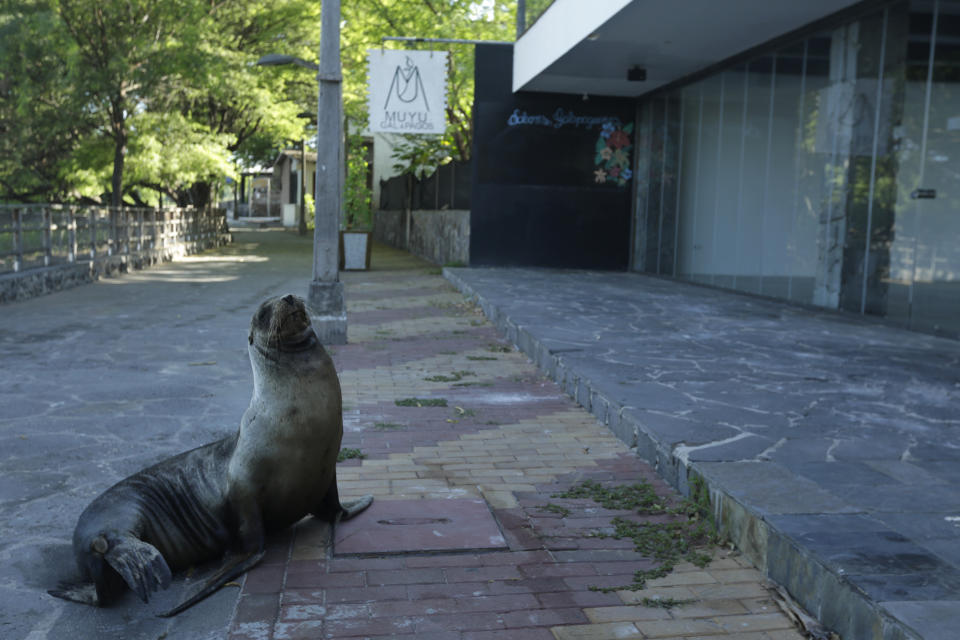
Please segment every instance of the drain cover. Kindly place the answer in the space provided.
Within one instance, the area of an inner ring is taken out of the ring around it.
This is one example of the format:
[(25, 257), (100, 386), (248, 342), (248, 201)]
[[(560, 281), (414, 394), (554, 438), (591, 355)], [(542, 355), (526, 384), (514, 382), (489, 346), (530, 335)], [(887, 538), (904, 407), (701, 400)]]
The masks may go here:
[(335, 532), (335, 555), (490, 549), (507, 548), (506, 543), (485, 502), (479, 499), (427, 499), (423, 500), (376, 500), (366, 511), (349, 521), (338, 523)]

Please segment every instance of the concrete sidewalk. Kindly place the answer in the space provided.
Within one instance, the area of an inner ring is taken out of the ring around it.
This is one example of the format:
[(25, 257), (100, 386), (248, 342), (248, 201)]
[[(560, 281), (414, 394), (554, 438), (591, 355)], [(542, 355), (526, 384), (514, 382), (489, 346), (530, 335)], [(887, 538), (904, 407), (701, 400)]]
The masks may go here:
[(813, 310), (637, 274), (509, 269), (449, 269), (445, 274), (464, 292), (476, 298), (501, 331), (644, 458), (654, 463), (662, 476), (684, 492), (690, 476), (706, 478), (725, 531), (768, 576), (785, 586), (819, 619), (847, 639), (921, 637), (927, 640), (957, 638), (960, 616), (960, 344), (844, 314)]
[(233, 432), (249, 400), (252, 382), (245, 349), (248, 319), (262, 298), (286, 292), (303, 293), (310, 266), (310, 239), (279, 231), (237, 232), (234, 245), (161, 267), (0, 308), (0, 461), (0, 636), (7, 638), (318, 638), (395, 637), (453, 639), (689, 638), (706, 636), (763, 640), (800, 638), (744, 556), (720, 549), (706, 568), (681, 563), (671, 575), (648, 582), (645, 590), (615, 590), (658, 563), (636, 551), (631, 541), (591, 535), (611, 531), (614, 516), (657, 525), (679, 517), (603, 509), (588, 499), (555, 498), (555, 494), (590, 478), (608, 486), (648, 481), (667, 504), (679, 497), (609, 431), (497, 337), (496, 330), (440, 276), (439, 270), (399, 252), (377, 248), (371, 272), (346, 274), (350, 344), (332, 349), (344, 390), (346, 446), (365, 456), (341, 463), (338, 474), (344, 498), (372, 492), (378, 499), (368, 512), (338, 527), (334, 545), (312, 518), (270, 541), (268, 557), (235, 587), (229, 587), (172, 620), (154, 618), (210, 569), (180, 577), (146, 606), (131, 595), (114, 608), (98, 610), (53, 599), (45, 591), (75, 572), (69, 542), (78, 514), (92, 498), (115, 481), (167, 456)]

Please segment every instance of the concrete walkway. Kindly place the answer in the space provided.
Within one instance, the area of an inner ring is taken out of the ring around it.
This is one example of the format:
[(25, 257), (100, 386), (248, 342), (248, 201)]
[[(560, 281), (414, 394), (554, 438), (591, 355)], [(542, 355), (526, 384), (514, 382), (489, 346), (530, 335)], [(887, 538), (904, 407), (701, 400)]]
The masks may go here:
[(450, 269), (445, 274), (464, 292), (476, 298), (499, 329), (623, 440), (638, 450), (672, 484), (685, 492), (690, 475), (706, 478), (725, 531), (766, 574), (784, 586), (823, 622), (849, 640), (902, 637), (949, 640), (958, 637), (960, 609), (960, 343), (898, 329), (854, 316), (803, 308), (636, 274), (503, 269)]
[(0, 308), (0, 627), (0, 637), (41, 639), (272, 638), (563, 639), (728, 637), (755, 640), (797, 640), (801, 637), (778, 607), (745, 556), (718, 548), (706, 569), (681, 563), (671, 575), (648, 582), (645, 590), (616, 590), (656, 563), (634, 549), (632, 541), (590, 535), (612, 531), (611, 519), (619, 515), (639, 524), (663, 524), (679, 517), (603, 509), (589, 499), (557, 498), (555, 494), (590, 478), (608, 486), (648, 481), (668, 505), (679, 499), (629, 448), (498, 337), (495, 329), (430, 266), (402, 253), (378, 248), (371, 272), (346, 274), (350, 344), (332, 349), (344, 390), (346, 446), (365, 456), (341, 463), (338, 473), (343, 497), (372, 492), (378, 499), (368, 512), (337, 528), (335, 545), (312, 518), (270, 541), (267, 558), (246, 577), (172, 620), (155, 618), (211, 569), (199, 567), (145, 605), (130, 594), (113, 609), (94, 609), (50, 598), (45, 591), (75, 573), (69, 539), (80, 510), (111, 483), (160, 459), (234, 431), (249, 400), (252, 381), (245, 348), (249, 316), (265, 296), (304, 292), (310, 266), (310, 239), (264, 230), (237, 232), (234, 245), (163, 266)]

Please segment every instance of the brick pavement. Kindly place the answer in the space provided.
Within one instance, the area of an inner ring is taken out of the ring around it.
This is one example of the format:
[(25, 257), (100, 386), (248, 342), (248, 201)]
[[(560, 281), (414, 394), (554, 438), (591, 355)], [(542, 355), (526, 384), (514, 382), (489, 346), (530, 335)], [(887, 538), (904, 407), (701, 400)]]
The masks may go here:
[[(334, 555), (325, 526), (309, 518), (271, 544), (264, 562), (245, 577), (230, 634), (231, 640), (302, 638), (407, 638), (446, 640), (597, 640), (609, 638), (739, 638), (745, 640), (796, 640), (803, 638), (765, 590), (760, 574), (735, 552), (718, 548), (705, 570), (684, 563), (663, 579), (649, 580), (644, 591), (599, 591), (591, 588), (629, 585), (635, 571), (656, 565), (633, 550), (631, 541), (589, 536), (626, 512), (605, 510), (589, 500), (561, 500), (552, 496), (588, 478), (617, 485), (647, 480), (669, 501), (678, 497), (619, 440), (539, 373), (527, 358), (502, 342), (481, 314), (444, 280), (437, 269), (402, 253), (378, 247), (371, 272), (346, 274), (350, 345), (332, 348), (344, 393), (345, 448), (359, 448), (366, 458), (339, 464), (339, 488), (344, 499), (372, 492), (379, 503), (403, 500), (415, 517), (418, 501), (483, 499), (503, 535), (501, 549), (367, 554), (356, 556)], [(411, 398), (445, 400), (447, 406), (399, 406), (396, 401)], [(671, 598), (690, 602), (670, 609), (643, 605), (645, 600)], [(543, 510), (544, 505), (563, 502), (568, 514)]]

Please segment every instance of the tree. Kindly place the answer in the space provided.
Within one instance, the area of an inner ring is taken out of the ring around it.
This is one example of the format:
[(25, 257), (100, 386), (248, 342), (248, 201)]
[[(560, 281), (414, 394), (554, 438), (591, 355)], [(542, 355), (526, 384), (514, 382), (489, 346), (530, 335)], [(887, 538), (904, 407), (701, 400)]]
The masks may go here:
[(76, 47), (76, 56), (71, 65), (74, 86), (82, 87), (90, 97), (89, 110), (100, 119), (101, 132), (113, 141), (111, 192), (111, 206), (121, 206), (123, 190), (123, 175), (129, 137), (128, 120), (141, 105), (149, 103), (171, 70), (171, 51), (176, 51), (176, 46), (170, 46), (178, 40), (179, 32), (193, 24), (190, 13), (196, 11), (196, 5), (150, 0), (59, 0), (57, 12)]
[[(311, 74), (255, 67), (253, 63), (266, 53), (284, 53), (301, 57), (315, 56), (316, 27), (319, 23), (319, 5), (305, 0), (278, 0), (268, 3), (245, 0), (227, 0), (210, 6), (192, 32), (191, 54), (166, 95), (162, 110), (180, 112), (210, 139), (220, 140), (222, 150), (244, 165), (271, 163), (278, 148), (288, 141), (302, 138), (304, 123), (296, 117), (300, 112), (316, 110), (316, 80)], [(198, 175), (176, 189), (176, 198), (180, 203), (205, 204), (210, 196), (214, 175)]]
[[(206, 205), (219, 182), (242, 165), (271, 163), (278, 148), (305, 137), (305, 123), (296, 116), (316, 110), (316, 78), (302, 69), (254, 66), (265, 53), (282, 53), (315, 60), (319, 34), (319, 4), (311, 0), (276, 0), (270, 3), (235, 0), (0, 0), (0, 198), (19, 200), (41, 199), (100, 200), (105, 192), (114, 206), (126, 199), (141, 204), (161, 193), (181, 204)], [(366, 121), (366, 50), (379, 47), (383, 35), (492, 39), (511, 39), (514, 1), (495, 3), (491, 0), (356, 0), (343, 6), (344, 95), (347, 118), (357, 123)], [(472, 135), (473, 48), (453, 44), (448, 111), (450, 126), (444, 138), (433, 145), (451, 157), (468, 158)]]
[(27, 200), (36, 199), (61, 200), (71, 196), (72, 184), (67, 166), (70, 155), (79, 142), (94, 129), (95, 123), (89, 112), (83, 109), (83, 97), (76, 89), (67, 72), (68, 60), (76, 53), (50, 2), (42, 1), (0, 2), (0, 199)]

